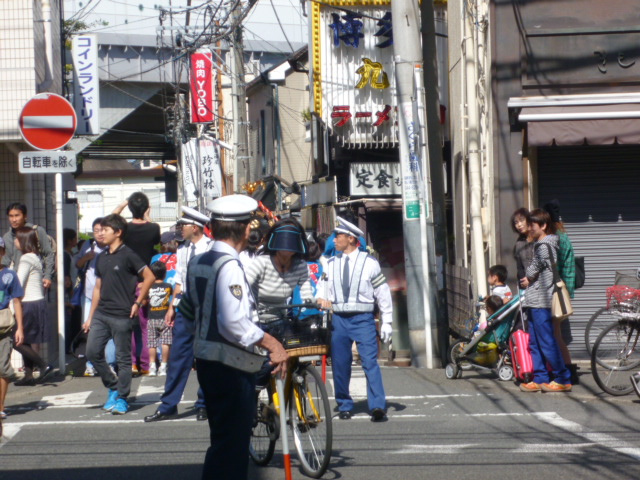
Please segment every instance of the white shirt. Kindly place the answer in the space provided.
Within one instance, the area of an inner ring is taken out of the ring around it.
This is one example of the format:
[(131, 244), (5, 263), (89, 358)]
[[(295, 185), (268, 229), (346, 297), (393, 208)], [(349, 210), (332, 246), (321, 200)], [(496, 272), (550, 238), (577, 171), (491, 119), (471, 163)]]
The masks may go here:
[[(375, 289), (371, 281), (381, 274), (380, 266), (377, 260), (373, 257), (369, 255), (364, 263), (357, 299), (357, 303), (377, 303), (381, 314), (381, 321), (384, 323), (392, 323), (392, 302), (390, 290), (387, 281)], [(330, 258), (327, 266), (321, 279), (318, 283), (316, 294), (316, 299), (323, 298), (332, 302), (336, 300), (333, 284), (332, 276), (334, 267), (333, 262), (340, 262), (339, 272), (343, 272), (343, 263), (345, 255), (349, 257), (350, 274), (353, 281), (354, 268), (359, 251), (357, 249), (347, 255), (343, 254)], [(325, 294), (329, 298), (324, 298)]]
[[(236, 261), (230, 261), (220, 269), (216, 287), (216, 301), (218, 328), (219, 333), (228, 341), (249, 348), (264, 337), (264, 333), (256, 324), (257, 315), (254, 299), (242, 268)], [(235, 259), (239, 259), (238, 252), (227, 243), (220, 241), (214, 243), (211, 251), (222, 252), (232, 255)], [(238, 298), (238, 288), (241, 293)]]
[(204, 234), (197, 243), (186, 242), (178, 248), (176, 253), (177, 255), (176, 272), (174, 277), (176, 285), (180, 284), (183, 288), (186, 278), (183, 273), (183, 271), (186, 275), (186, 272), (191, 253), (191, 246), (195, 244), (195, 249), (194, 256), (204, 253), (212, 248), (214, 241), (209, 238)]
[(43, 271), (42, 262), (38, 256), (34, 253), (28, 253), (21, 256), (16, 273), (24, 291), (23, 302), (30, 302), (44, 299), (44, 288), (42, 283), (43, 277)]

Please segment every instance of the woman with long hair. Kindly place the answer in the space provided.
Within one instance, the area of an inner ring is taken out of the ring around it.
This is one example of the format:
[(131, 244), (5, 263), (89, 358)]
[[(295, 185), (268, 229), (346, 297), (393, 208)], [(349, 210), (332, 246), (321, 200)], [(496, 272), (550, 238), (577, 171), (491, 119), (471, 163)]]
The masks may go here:
[(23, 356), (25, 377), (14, 384), (19, 385), (35, 385), (36, 381), (33, 376), (34, 367), (39, 367), (40, 373), (37, 383), (42, 383), (53, 371), (53, 367), (45, 362), (39, 355), (40, 345), (48, 342), (51, 336), (51, 326), (48, 320), (46, 299), (44, 293), (43, 280), (43, 264), (39, 253), (37, 232), (32, 228), (24, 226), (16, 229), (15, 247), (20, 250), (22, 254), (17, 268), (17, 275), (25, 293), (22, 300), (24, 339), (23, 343), (14, 347)]
[(511, 215), (511, 225), (513, 230), (518, 236), (514, 247), (513, 254), (516, 261), (517, 273), (517, 277), (518, 281), (525, 276), (527, 267), (529, 266), (533, 258), (533, 253), (534, 241), (531, 235), (527, 221), (528, 210), (524, 208), (519, 208)]

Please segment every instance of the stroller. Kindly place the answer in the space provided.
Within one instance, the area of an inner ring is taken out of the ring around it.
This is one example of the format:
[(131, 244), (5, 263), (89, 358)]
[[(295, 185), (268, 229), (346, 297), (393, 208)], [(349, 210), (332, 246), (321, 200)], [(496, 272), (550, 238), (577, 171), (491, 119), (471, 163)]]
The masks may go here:
[(452, 345), (449, 351), (449, 362), (445, 368), (445, 374), (448, 379), (461, 378), (463, 370), (475, 370), (495, 373), (501, 381), (511, 381), (514, 377), (514, 371), (511, 360), (511, 355), (509, 347), (509, 337), (520, 323), (521, 305), (524, 300), (524, 293), (517, 294), (506, 304), (488, 318), (485, 329), (480, 331), (474, 336), (469, 329), (467, 338), (462, 337)]

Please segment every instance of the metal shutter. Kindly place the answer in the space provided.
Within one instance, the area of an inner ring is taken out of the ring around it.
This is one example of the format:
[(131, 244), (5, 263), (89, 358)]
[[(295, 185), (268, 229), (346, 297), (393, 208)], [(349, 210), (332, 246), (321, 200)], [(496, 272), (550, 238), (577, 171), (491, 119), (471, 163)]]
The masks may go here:
[(574, 303), (575, 314), (571, 318), (573, 341), (570, 348), (575, 359), (587, 359), (584, 343), (584, 331), (586, 323), (594, 312), (606, 304), (605, 289), (613, 284), (616, 270), (640, 268), (640, 146), (585, 146), (585, 147), (543, 148), (538, 149), (538, 188), (540, 206), (555, 197), (560, 201), (562, 218), (573, 245), (576, 255), (585, 256), (586, 281), (584, 287), (576, 292)]

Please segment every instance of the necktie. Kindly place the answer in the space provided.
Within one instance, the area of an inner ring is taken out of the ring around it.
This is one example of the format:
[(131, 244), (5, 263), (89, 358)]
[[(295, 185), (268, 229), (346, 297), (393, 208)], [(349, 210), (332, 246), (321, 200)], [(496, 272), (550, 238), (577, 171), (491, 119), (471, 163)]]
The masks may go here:
[(192, 244), (191, 246), (189, 255), (187, 265), (195, 255), (195, 251), (196, 247), (195, 244)]
[(345, 255), (343, 258), (343, 266), (342, 285), (344, 302), (348, 302), (350, 285), (349, 264), (349, 257)]

